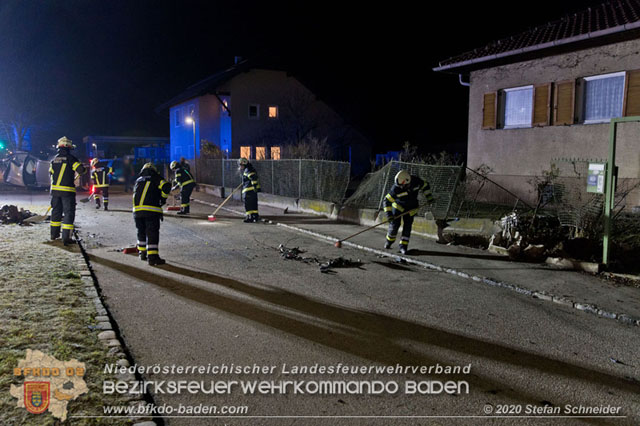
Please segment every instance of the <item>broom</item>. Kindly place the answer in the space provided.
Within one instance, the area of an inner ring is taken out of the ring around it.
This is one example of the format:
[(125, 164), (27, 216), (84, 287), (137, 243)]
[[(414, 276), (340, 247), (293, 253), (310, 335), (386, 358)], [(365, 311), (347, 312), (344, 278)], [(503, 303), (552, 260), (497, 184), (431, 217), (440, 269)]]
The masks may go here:
[(208, 216), (208, 221), (212, 222), (216, 220), (216, 214), (227, 201), (231, 198), (233, 194), (239, 190), (242, 186), (242, 183), (236, 187), (229, 195), (216, 209), (213, 213), (213, 214)]
[(360, 234), (375, 228), (381, 225), (389, 222), (393, 220), (397, 219), (410, 213), (418, 211), (419, 208), (415, 208), (417, 209), (410, 210), (401, 214), (387, 219), (379, 223), (366, 228), (343, 239), (337, 241), (334, 245), (337, 248), (341, 248), (342, 242), (347, 240)]

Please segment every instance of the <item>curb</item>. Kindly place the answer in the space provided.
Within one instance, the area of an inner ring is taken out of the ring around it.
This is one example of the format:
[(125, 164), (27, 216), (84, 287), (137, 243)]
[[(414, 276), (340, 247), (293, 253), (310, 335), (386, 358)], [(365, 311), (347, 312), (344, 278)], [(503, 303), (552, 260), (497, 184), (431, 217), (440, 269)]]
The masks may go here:
[[(591, 313), (602, 318), (614, 319), (625, 325), (640, 326), (640, 318), (624, 313), (618, 313), (610, 312), (600, 308), (596, 305), (583, 302), (575, 302), (564, 297), (554, 295), (544, 291), (541, 292), (525, 288), (518, 285), (508, 283), (477, 275), (473, 275), (468, 273), (418, 260), (398, 254), (391, 254), (388, 252), (345, 241), (341, 241), (342, 245), (363, 250), (384, 257), (399, 259), (407, 263), (416, 265), (424, 268), (447, 273), (495, 287), (504, 288), (523, 295), (569, 307), (585, 312)], [(322, 239), (332, 243), (339, 241), (337, 238), (290, 225), (269, 221), (283, 228)], [(194, 201), (217, 208), (216, 204), (194, 199)], [(240, 215), (244, 214), (224, 207), (220, 209)]]
[[(90, 263), (89, 256), (82, 244), (82, 240), (79, 236), (77, 230), (73, 230), (79, 248), (83, 263), (78, 263), (80, 270), (81, 279), (84, 285), (84, 294), (93, 301), (97, 313), (96, 318), (97, 324), (96, 328), (100, 331), (97, 336), (98, 338), (108, 350), (109, 353), (119, 358), (116, 364), (120, 367), (129, 367), (135, 363), (131, 354), (125, 343), (118, 326), (115, 320), (104, 304), (99, 283)], [(164, 421), (160, 418), (148, 416), (139, 416), (131, 415), (130, 420), (139, 421), (132, 426), (160, 426), (164, 425)], [(141, 396), (136, 395), (137, 398), (131, 398), (131, 405), (138, 405), (155, 404), (153, 398), (148, 392)], [(122, 380), (144, 380), (136, 371), (135, 378), (128, 374), (123, 375), (117, 374), (115, 379)]]

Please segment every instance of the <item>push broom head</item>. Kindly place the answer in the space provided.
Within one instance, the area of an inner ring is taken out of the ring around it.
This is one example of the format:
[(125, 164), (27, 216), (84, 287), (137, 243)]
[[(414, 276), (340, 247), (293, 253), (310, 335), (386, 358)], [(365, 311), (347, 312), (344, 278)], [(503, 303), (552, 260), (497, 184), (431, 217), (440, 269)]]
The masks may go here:
[(170, 206), (166, 208), (168, 209), (166, 210), (171, 211), (179, 211), (181, 208), (178, 206)]
[(341, 241), (338, 241), (333, 245), (337, 248), (341, 248), (342, 244)]
[(212, 222), (216, 221), (216, 217), (213, 215), (208, 215), (208, 221)]

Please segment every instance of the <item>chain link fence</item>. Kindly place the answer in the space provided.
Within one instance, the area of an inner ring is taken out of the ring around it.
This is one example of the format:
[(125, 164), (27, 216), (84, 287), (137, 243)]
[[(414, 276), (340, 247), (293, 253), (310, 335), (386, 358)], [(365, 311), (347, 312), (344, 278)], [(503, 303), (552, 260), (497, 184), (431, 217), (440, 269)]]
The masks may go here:
[(422, 193), (418, 194), (421, 207), (417, 215), (424, 216), (430, 212), (435, 219), (444, 219), (448, 216), (452, 201), (462, 172), (463, 166), (447, 166), (431, 165), (391, 161), (378, 171), (368, 174), (360, 184), (353, 194), (345, 201), (345, 205), (356, 208), (381, 209), (384, 198), (394, 183), (395, 175), (401, 170), (405, 170), (412, 175), (417, 176), (429, 183), (435, 199), (434, 203), (428, 206)]
[[(286, 197), (318, 200), (341, 203), (344, 199), (350, 177), (350, 164), (346, 162), (300, 159), (285, 159), (281, 160), (257, 160), (251, 161), (258, 175), (261, 188), (263, 192)], [(237, 161), (233, 159), (200, 159), (196, 162), (198, 181), (202, 183), (225, 187), (235, 187), (241, 184), (242, 178)]]

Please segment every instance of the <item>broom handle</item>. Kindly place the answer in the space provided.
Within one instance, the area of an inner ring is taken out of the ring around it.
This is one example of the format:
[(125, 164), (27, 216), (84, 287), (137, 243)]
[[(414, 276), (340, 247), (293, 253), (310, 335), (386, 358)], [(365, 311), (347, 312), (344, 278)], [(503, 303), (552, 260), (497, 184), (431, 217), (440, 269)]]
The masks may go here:
[(392, 220), (394, 220), (412, 212), (419, 210), (419, 208), (416, 208), (403, 213), (397, 216), (394, 216), (383, 221), (377, 224), (373, 225), (345, 238), (341, 240), (338, 242), (342, 242), (347, 240), (358, 235), (374, 228), (380, 225), (387, 223)]
[(232, 192), (216, 209), (213, 213), (212, 216), (215, 216), (216, 214), (225, 203), (231, 198), (233, 194), (239, 190), (242, 186), (242, 182), (240, 185), (235, 188)]

